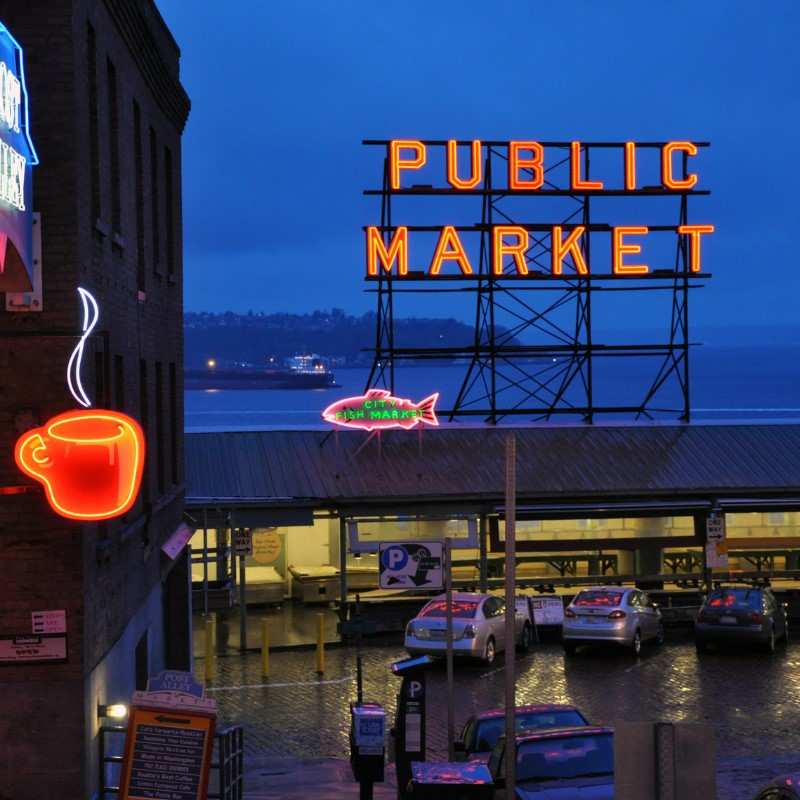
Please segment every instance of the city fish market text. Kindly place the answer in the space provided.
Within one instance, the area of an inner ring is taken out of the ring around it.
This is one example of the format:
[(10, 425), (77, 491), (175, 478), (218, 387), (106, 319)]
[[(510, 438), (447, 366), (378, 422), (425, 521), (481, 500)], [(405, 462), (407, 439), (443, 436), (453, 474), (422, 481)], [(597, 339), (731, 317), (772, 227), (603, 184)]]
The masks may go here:
[(410, 429), (418, 425), (438, 425), (435, 409), (439, 394), (435, 393), (416, 403), (409, 400), (392, 396), (389, 391), (380, 389), (371, 389), (365, 395), (339, 400), (327, 407), (322, 414), (324, 420), (336, 425), (369, 431), (395, 428)]
[[(560, 155), (549, 166), (545, 157), (545, 146), (535, 141), (511, 141), (499, 146), (507, 152), (506, 186), (501, 191), (516, 195), (532, 194), (617, 195), (636, 194), (654, 196), (692, 192), (698, 182), (698, 175), (686, 168), (682, 171), (675, 166), (679, 160), (686, 163), (699, 152), (696, 144), (685, 141), (671, 141), (660, 146), (660, 187), (641, 187), (637, 175), (638, 146), (633, 141), (619, 145), (621, 166), (620, 186), (607, 186), (603, 180), (591, 179), (583, 172), (583, 147), (580, 141), (569, 142), (569, 156)], [(530, 252), (539, 245), (550, 252), (549, 275), (587, 276), (593, 274), (587, 254), (588, 227), (579, 224), (559, 225), (502, 224), (488, 226), (491, 275), (543, 277), (545, 270), (530, 270)], [(435, 229), (438, 239), (425, 272), (409, 272), (410, 236), (414, 226), (366, 226), (366, 270), (368, 279), (383, 276), (425, 278), (445, 277), (441, 267), (447, 265), (447, 277), (466, 277), (477, 272), (462, 240), (463, 229), (449, 224)], [(430, 190), (447, 194), (476, 191), (483, 181), (484, 146), (478, 139), (469, 143), (469, 156), (460, 162), (458, 144), (454, 139), (447, 142), (445, 164), (447, 186), (436, 190), (427, 185), (404, 187), (402, 178), (426, 166), (429, 145), (419, 140), (394, 140), (388, 143), (388, 167), (391, 192), (398, 193)], [(650, 226), (625, 224), (618, 226), (604, 226), (601, 232), (610, 232), (610, 275), (638, 278), (651, 274), (651, 268), (641, 256)], [(681, 246), (688, 247), (690, 273), (702, 273), (702, 238), (714, 232), (712, 224), (680, 224), (673, 228)], [(554, 185), (549, 169), (566, 161), (569, 165), (569, 181), (563, 188)]]

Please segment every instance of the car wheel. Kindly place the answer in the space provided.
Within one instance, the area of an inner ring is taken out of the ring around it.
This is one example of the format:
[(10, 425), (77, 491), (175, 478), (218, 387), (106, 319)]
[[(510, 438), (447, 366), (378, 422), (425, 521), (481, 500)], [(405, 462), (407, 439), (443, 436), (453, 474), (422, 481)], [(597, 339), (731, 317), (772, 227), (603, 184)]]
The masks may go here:
[(657, 645), (662, 645), (664, 642), (664, 628), (663, 623), (659, 623), (656, 634), (655, 641)]
[(642, 640), (641, 636), (641, 632), (637, 629), (634, 634), (630, 647), (631, 651), (634, 656), (639, 656), (641, 652)]
[(697, 654), (703, 654), (707, 652), (707, 647), (706, 643), (698, 640), (696, 640), (695, 645)]
[(526, 623), (523, 627), (520, 638), (518, 648), (520, 652), (525, 653), (530, 649), (532, 637), (530, 625)]
[(563, 648), (566, 656), (574, 656), (577, 651), (577, 644), (573, 642), (567, 641), (563, 641)]
[(775, 652), (776, 648), (776, 641), (774, 627), (770, 629), (769, 637), (765, 644), (765, 648), (766, 652), (771, 654)]
[(493, 663), (495, 659), (496, 655), (496, 647), (495, 643), (494, 638), (490, 637), (487, 641), (484, 652), (483, 661), (485, 664), (489, 665)]

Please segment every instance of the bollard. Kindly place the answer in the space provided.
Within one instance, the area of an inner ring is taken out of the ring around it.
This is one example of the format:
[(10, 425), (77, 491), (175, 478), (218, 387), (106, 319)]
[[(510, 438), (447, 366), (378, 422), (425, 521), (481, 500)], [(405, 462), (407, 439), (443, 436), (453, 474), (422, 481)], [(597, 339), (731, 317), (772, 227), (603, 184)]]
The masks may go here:
[(325, 667), (324, 634), (324, 614), (321, 613), (317, 614), (318, 624), (317, 646), (316, 653), (316, 671), (318, 675), (323, 675)]
[(262, 675), (265, 679), (269, 677), (269, 623), (268, 619), (262, 619), (262, 640), (261, 655)]
[(204, 671), (204, 676), (206, 681), (213, 680), (215, 673), (215, 659), (213, 635), (214, 626), (214, 622), (212, 618), (208, 616), (205, 619), (205, 633), (204, 642), (205, 648)]

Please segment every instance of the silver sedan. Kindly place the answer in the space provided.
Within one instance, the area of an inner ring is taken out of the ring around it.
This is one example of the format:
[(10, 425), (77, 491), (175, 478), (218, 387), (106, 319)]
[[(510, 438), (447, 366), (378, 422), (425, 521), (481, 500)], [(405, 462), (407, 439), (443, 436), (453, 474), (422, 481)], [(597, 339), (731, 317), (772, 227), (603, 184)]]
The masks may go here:
[[(455, 655), (480, 659), (487, 663), (493, 663), (496, 654), (505, 650), (505, 602), (500, 598), (492, 595), (472, 593), (453, 593), (452, 607), (453, 623), (453, 650)], [(440, 595), (431, 600), (407, 626), (405, 637), (405, 649), (412, 655), (444, 655), (446, 651), (446, 595)], [(516, 612), (516, 645), (526, 650), (530, 645), (532, 633), (530, 618), (523, 603), (519, 603)]]
[(660, 611), (644, 592), (638, 589), (605, 586), (581, 590), (565, 610), (563, 628), (563, 643), (566, 654), (573, 655), (580, 644), (608, 642), (618, 644), (630, 649), (635, 655), (639, 654), (643, 642), (654, 641), (660, 644), (663, 640), (663, 624)]

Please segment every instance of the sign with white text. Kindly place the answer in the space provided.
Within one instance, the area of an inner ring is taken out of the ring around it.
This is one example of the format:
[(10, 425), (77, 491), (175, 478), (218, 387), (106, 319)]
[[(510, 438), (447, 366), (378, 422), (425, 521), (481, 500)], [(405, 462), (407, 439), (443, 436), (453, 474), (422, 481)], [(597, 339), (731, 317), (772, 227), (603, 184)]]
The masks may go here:
[(66, 635), (49, 634), (6, 636), (0, 637), (0, 664), (38, 663), (51, 662), (63, 662), (67, 660), (67, 640)]
[(66, 633), (66, 611), (62, 609), (56, 610), (35, 611), (31, 613), (32, 621), (32, 633)]
[(379, 588), (391, 589), (440, 590), (444, 585), (444, 575), (443, 542), (382, 542), (379, 546)]
[(33, 290), (32, 179), (32, 167), (39, 161), (30, 136), (28, 123), (29, 113), (22, 49), (7, 28), (0, 21), (0, 292), (24, 292)]

